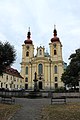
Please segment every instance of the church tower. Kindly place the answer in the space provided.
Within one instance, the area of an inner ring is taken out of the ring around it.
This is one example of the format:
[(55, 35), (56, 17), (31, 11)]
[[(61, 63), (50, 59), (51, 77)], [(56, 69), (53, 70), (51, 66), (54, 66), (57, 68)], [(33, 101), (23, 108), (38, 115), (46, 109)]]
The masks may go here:
[[(62, 45), (59, 38), (57, 36), (57, 31), (55, 26), (54, 24), (54, 29), (53, 34), (54, 32), (53, 37), (52, 39), (51, 37), (51, 43), (49, 43), (50, 49), (50, 57), (52, 64), (51, 68), (54, 69), (54, 73), (53, 74), (55, 87), (56, 89), (58, 85), (58, 87), (63, 86), (63, 83), (61, 81), (61, 76), (63, 72), (63, 65), (62, 52)], [(51, 71), (53, 71), (52, 69)]]
[(33, 41), (30, 39), (31, 37), (30, 27), (29, 30), (27, 34), (27, 40), (25, 40), (23, 45), (22, 46), (22, 56), (21, 69), (21, 75), (22, 75), (24, 79), (24, 83), (26, 90), (28, 87), (28, 79), (29, 75), (28, 72), (29, 74), (30, 61), (34, 56), (34, 48)]
[(59, 38), (57, 36), (57, 31), (54, 25), (54, 32), (53, 30), (54, 35), (53, 33), (53, 38), (51, 38), (51, 43), (49, 44), (50, 46), (50, 55), (52, 60), (55, 61), (62, 61), (62, 45)]

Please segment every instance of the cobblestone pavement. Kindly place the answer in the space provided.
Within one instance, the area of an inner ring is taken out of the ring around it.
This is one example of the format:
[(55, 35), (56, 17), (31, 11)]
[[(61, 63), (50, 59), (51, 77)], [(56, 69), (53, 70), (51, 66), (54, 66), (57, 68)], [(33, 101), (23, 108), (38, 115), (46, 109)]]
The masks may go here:
[(40, 117), (41, 109), (42, 107), (46, 105), (49, 105), (50, 103), (50, 99), (45, 98), (39, 99), (34, 99), (20, 98), (16, 98), (16, 103), (17, 103), (23, 106), (20, 110), (16, 112), (12, 118), (9, 120), (41, 120), (41, 115)]

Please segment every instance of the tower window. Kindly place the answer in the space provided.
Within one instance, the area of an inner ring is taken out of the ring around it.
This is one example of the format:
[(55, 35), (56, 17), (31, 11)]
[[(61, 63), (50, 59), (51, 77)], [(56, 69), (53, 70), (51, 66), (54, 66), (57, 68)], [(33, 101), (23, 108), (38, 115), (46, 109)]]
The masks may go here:
[(55, 76), (55, 82), (59, 81), (58, 80), (57, 76), (56, 78)]
[(28, 78), (26, 76), (25, 81), (26, 82), (28, 82)]
[(55, 64), (54, 69), (54, 73), (57, 74), (57, 66)]
[(26, 67), (26, 74), (28, 74), (28, 67)]
[(43, 73), (43, 66), (44, 65), (40, 64), (38, 66), (38, 71), (39, 75)]
[(54, 48), (56, 48), (56, 44), (53, 44)]
[(42, 55), (42, 50), (40, 48), (40, 55)]
[(58, 54), (57, 53), (55, 49), (54, 51), (54, 55)]
[(29, 56), (29, 52), (27, 50), (26, 54), (27, 58)]

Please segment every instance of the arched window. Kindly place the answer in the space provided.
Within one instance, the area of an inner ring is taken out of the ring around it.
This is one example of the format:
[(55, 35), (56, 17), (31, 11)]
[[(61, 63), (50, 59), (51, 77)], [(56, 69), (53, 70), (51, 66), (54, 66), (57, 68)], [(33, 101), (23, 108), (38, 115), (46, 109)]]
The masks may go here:
[(55, 89), (58, 88), (58, 83), (55, 83)]
[(27, 58), (29, 56), (29, 52), (27, 50), (26, 54)]
[(42, 50), (40, 48), (40, 53), (38, 54), (42, 55)]
[(55, 64), (54, 69), (54, 73), (57, 74), (57, 66)]
[(39, 76), (41, 74), (43, 74), (43, 66), (44, 65), (40, 64), (38, 66), (38, 72)]
[(28, 67), (26, 67), (26, 74), (28, 74)]
[(53, 44), (54, 48), (56, 48), (56, 43)]
[(59, 81), (58, 80), (57, 76), (56, 78), (55, 76), (55, 82)]
[(28, 82), (28, 78), (26, 76), (25, 81), (26, 82)]
[(54, 51), (54, 55), (58, 54), (57, 53), (55, 49)]

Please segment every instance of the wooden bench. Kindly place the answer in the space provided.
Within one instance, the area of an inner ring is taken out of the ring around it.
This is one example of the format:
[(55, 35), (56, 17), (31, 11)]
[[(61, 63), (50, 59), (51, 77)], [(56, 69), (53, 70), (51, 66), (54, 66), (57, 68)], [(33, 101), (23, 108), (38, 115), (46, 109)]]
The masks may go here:
[(15, 103), (15, 99), (13, 97), (9, 96), (2, 96), (1, 98), (1, 102), (4, 103)]
[(51, 104), (54, 103), (66, 103), (66, 97), (64, 96), (60, 96), (58, 97), (51, 97)]

